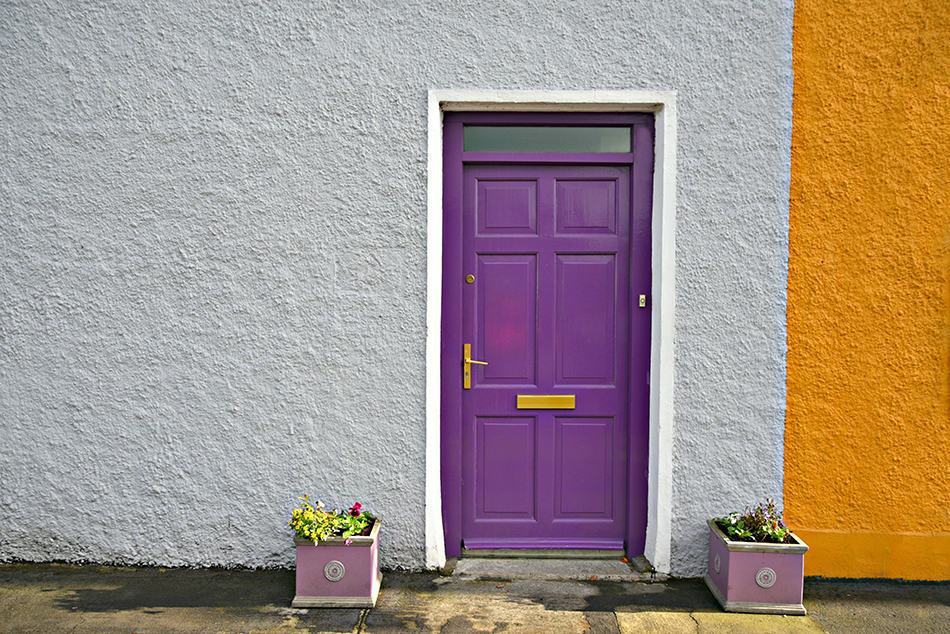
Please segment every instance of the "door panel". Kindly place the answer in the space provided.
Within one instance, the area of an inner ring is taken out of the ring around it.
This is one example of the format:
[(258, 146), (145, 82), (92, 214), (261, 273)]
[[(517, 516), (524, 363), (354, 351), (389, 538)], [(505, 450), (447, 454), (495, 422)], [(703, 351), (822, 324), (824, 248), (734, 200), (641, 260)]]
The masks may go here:
[[(514, 417), (500, 418), (478, 417), (476, 421), (477, 434), (476, 463), (477, 517), (481, 519), (521, 519), (534, 520), (536, 508), (535, 469), (536, 419), (532, 417)], [(492, 468), (497, 464), (506, 464), (510, 468), (503, 470)]]
[[(462, 177), (462, 275), (474, 274), (474, 284), (462, 283), (462, 341), (472, 344), (473, 358), (487, 362), (488, 366), (473, 366), (472, 387), (462, 392), (462, 538), (467, 548), (542, 547), (622, 548), (626, 521), (627, 369), (629, 302), (629, 166), (515, 165), (466, 165)], [(575, 394), (574, 410), (518, 410), (516, 404), (518, 394)]]
[(476, 319), (478, 345), (473, 347), (478, 359), (493, 358), (488, 366), (476, 365), (475, 379), (482, 386), (507, 384), (536, 385), (537, 273), (537, 258), (535, 254), (520, 255), (494, 254), (478, 256), (476, 279), (477, 296)]
[(558, 234), (581, 234), (592, 233), (615, 234), (618, 214), (617, 203), (616, 180), (579, 180), (557, 179), (555, 205)]
[(498, 235), (537, 234), (537, 181), (533, 180), (520, 181), (483, 179), (478, 182), (477, 201), (477, 228), (479, 236)]
[(571, 384), (614, 385), (614, 368), (616, 301), (616, 258), (614, 254), (602, 254), (580, 255), (556, 255), (557, 267), (556, 289), (557, 299), (555, 346), (556, 371), (555, 382), (559, 387)]
[(556, 463), (557, 484), (555, 492), (555, 518), (588, 518), (611, 519), (612, 515), (613, 430), (614, 418), (581, 418), (556, 416), (555, 423), (557, 465)]

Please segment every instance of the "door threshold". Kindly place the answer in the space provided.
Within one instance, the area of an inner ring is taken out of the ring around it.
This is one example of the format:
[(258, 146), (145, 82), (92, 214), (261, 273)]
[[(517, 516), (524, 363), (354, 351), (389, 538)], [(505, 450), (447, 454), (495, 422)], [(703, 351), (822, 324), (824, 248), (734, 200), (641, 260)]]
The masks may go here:
[(625, 555), (622, 550), (604, 549), (477, 549), (470, 549), (462, 548), (460, 557), (470, 559), (474, 558), (489, 559), (569, 559), (601, 560), (618, 560)]
[(450, 576), (461, 581), (514, 581), (519, 580), (538, 581), (623, 582), (652, 582), (665, 580), (667, 576), (646, 572), (639, 572), (615, 555), (613, 560), (597, 559), (563, 559), (485, 558), (471, 557), (458, 560)]

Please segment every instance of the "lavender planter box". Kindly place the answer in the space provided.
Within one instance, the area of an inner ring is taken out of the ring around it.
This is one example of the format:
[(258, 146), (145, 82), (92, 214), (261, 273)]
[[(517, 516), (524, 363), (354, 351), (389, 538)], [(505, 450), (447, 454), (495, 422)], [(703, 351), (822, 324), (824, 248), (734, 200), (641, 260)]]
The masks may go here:
[(312, 541), (295, 538), (296, 550), (296, 591), (292, 607), (375, 607), (382, 578), (379, 566), (379, 534), (380, 522), (377, 518), (369, 536), (350, 536), (351, 543), (346, 546), (344, 538), (331, 538), (314, 545)]
[(793, 544), (775, 544), (754, 542), (732, 541), (719, 528), (714, 521), (709, 520), (709, 559), (705, 581), (710, 590), (725, 611), (742, 612), (805, 615), (806, 610), (802, 603), (803, 579), (803, 558), (808, 546), (792, 532)]

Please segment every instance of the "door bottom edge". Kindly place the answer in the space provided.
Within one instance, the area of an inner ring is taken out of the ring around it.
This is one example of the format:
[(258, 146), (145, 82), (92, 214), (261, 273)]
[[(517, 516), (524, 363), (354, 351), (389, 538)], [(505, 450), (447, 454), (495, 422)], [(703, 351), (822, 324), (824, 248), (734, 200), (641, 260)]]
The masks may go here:
[(544, 548), (528, 549), (505, 548), (503, 549), (462, 549), (460, 558), (501, 559), (567, 559), (600, 560), (615, 560), (623, 556), (623, 551), (615, 549), (548, 549)]
[(590, 551), (594, 553), (606, 551), (615, 556), (624, 552), (624, 543), (622, 539), (537, 539), (525, 538), (523, 539), (467, 539), (462, 542), (462, 556), (467, 553), (471, 556), (487, 556), (483, 553), (491, 551), (502, 551), (508, 553), (516, 553), (520, 551), (523, 555), (511, 554), (508, 556), (542, 556), (530, 554), (532, 551), (563, 552), (569, 555), (579, 556), (580, 551)]

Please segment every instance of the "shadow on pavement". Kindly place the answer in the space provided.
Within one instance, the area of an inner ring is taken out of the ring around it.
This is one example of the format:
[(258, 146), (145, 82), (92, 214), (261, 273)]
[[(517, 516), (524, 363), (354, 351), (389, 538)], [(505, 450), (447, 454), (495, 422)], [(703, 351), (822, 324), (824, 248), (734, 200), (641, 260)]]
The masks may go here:
[[(272, 604), (289, 605), (293, 597), (293, 572), (284, 570), (251, 571), (235, 570), (138, 569), (130, 572), (112, 569), (107, 572), (71, 579), (71, 585), (78, 586), (67, 596), (57, 598), (54, 604), (58, 608), (91, 612), (161, 608), (204, 607), (249, 608)], [(83, 580), (88, 582), (88, 587), (82, 587)]]

